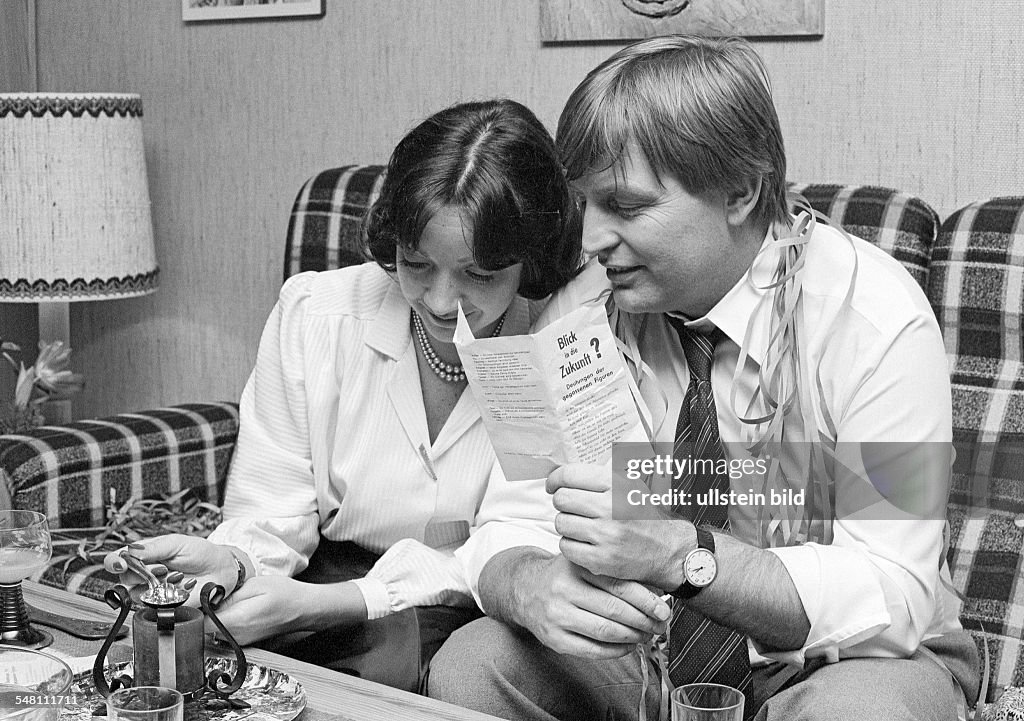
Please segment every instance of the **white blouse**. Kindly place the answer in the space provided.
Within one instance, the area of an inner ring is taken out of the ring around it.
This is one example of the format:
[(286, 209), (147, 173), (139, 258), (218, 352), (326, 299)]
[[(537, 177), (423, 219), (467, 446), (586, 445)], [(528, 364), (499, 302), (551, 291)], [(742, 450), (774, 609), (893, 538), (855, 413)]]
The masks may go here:
[[(210, 537), (213, 542), (236, 546), (249, 554), (259, 574), (295, 575), (306, 567), (321, 538), (354, 542), (383, 556), (365, 578), (357, 580), (371, 619), (411, 606), (437, 604), (472, 605), (473, 600), (451, 552), (466, 539), (483, 495), (494, 454), (469, 391), (464, 392), (432, 445), (429, 440), (415, 350), (410, 331), (410, 309), (393, 277), (372, 263), (332, 271), (298, 274), (286, 282), (261, 338), (256, 364), (241, 397), (239, 436), (227, 483), (223, 522)], [(531, 303), (516, 297), (505, 319), (503, 335), (524, 333), (530, 325)]]

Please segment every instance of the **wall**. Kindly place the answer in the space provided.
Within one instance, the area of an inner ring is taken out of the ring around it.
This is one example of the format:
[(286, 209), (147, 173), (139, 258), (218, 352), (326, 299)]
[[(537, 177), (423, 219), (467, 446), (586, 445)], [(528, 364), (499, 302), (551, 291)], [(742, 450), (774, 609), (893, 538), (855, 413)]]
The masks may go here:
[(35, 17), (33, 0), (8, 0), (0, 5), (0, 92), (20, 92), (34, 90), (36, 53), (35, 50)]
[[(128, 91), (141, 93), (162, 288), (149, 298), (73, 305), (71, 320), (76, 366), (87, 374), (90, 386), (76, 403), (76, 415), (95, 415), (200, 399), (236, 399), (253, 362), (260, 330), (279, 288), (287, 213), (300, 182), (321, 168), (344, 163), (381, 161), (401, 134), (426, 113), (460, 99), (506, 94), (526, 102), (552, 128), (563, 100), (585, 73), (618, 45), (540, 46), (538, 0), (329, 0), (325, 18), (185, 25), (178, 0), (36, 0), (39, 86), (43, 90)], [(1017, 0), (986, 0), (984, 13), (963, 2), (893, 3), (888, 0), (828, 0), (822, 41), (758, 41), (772, 73), (794, 179), (885, 184), (923, 195), (943, 215), (970, 200), (994, 194), (1024, 193), (1020, 172), (1024, 164), (1024, 24)]]
[[(0, 0), (0, 92), (30, 92), (36, 88), (35, 19), (34, 0)], [(0, 304), (0, 339), (13, 342), (26, 350), (29, 360), (34, 357), (33, 351), (38, 341), (36, 304)], [(17, 378), (5, 361), (0, 361), (0, 399), (12, 399)]]

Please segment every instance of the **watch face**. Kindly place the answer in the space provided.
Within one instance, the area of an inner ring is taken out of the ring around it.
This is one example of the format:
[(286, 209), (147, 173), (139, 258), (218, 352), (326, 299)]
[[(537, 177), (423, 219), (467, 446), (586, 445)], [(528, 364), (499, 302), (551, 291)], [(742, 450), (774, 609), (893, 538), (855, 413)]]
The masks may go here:
[(709, 550), (702, 548), (696, 548), (686, 556), (683, 566), (685, 578), (692, 586), (701, 587), (709, 585), (715, 578), (717, 574), (717, 563), (714, 554)]

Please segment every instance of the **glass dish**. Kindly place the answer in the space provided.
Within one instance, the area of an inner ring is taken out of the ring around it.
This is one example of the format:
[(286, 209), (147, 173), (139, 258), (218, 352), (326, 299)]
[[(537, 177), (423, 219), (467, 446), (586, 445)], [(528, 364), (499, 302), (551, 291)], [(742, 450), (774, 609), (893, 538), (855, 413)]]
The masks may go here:
[[(29, 649), (0, 645), (0, 717), (0, 721), (55, 721), (68, 698), (73, 681), (73, 672), (65, 662), (49, 654)], [(24, 705), (16, 699), (22, 695), (32, 697), (33, 705)]]
[[(237, 709), (216, 699), (185, 703), (184, 721), (238, 721), (242, 719), (291, 721), (306, 707), (306, 694), (302, 685), (288, 674), (250, 662), (242, 687), (229, 698), (249, 703), (249, 708)], [(77, 697), (77, 704), (68, 704), (61, 713), (59, 721), (92, 721), (94, 709), (104, 706), (104, 697), (96, 691), (90, 671), (76, 675), (70, 694)], [(236, 666), (235, 659), (205, 658), (205, 674), (215, 671), (221, 671), (233, 676)], [(124, 674), (133, 676), (133, 662), (122, 662), (108, 665), (108, 676)]]

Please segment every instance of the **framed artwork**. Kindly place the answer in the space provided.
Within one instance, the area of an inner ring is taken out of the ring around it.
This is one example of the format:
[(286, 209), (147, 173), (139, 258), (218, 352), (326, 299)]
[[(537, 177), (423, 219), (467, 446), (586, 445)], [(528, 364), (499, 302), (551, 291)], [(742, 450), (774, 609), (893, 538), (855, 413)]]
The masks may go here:
[(303, 16), (322, 17), (325, 12), (325, 0), (182, 0), (182, 20), (189, 21), (229, 20), (260, 18), (273, 18)]
[(824, 0), (541, 0), (541, 36), (543, 42), (635, 40), (658, 35), (681, 33), (714, 36), (736, 35), (748, 37), (822, 37), (824, 30)]

